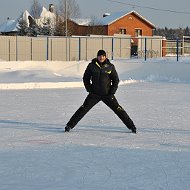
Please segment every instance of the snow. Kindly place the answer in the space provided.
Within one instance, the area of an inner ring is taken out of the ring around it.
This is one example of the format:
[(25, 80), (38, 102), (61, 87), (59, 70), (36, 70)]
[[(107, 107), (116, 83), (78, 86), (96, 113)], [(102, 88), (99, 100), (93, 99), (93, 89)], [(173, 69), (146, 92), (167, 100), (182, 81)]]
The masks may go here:
[(126, 9), (125, 11), (121, 11), (112, 13), (111, 14), (104, 17), (100, 20), (100, 23), (104, 25), (109, 25), (118, 20), (127, 15), (134, 14), (139, 17), (143, 20), (148, 23), (154, 28), (155, 28), (154, 24), (153, 24), (145, 18), (135, 11), (134, 10), (129, 12), (126, 12)]
[(22, 14), (18, 20), (24, 20), (27, 24), (28, 28), (30, 25), (29, 17), (30, 18), (34, 19), (31, 15), (26, 9)]
[[(29, 18), (30, 16), (33, 20), (33, 18), (30, 13), (26, 10), (25, 10), (18, 19), (14, 20), (8, 20), (0, 25), (0, 32), (11, 32), (18, 31), (18, 29), (19, 23), (18, 25), (19, 20), (24, 19), (22, 20), (26, 21), (27, 25), (29, 26), (30, 23)], [(46, 22), (50, 21), (50, 25), (53, 27), (55, 24), (56, 17), (54, 13), (51, 12), (44, 7), (42, 7), (42, 12), (41, 10), (40, 16), (36, 21), (38, 25), (43, 27), (44, 23), (48, 23)]]
[(75, 190), (81, 189), (128, 190), (180, 190), (178, 189), (189, 190), (190, 184), (190, 132), (189, 128), (190, 116), (190, 57), (180, 57), (179, 62), (174, 58), (150, 59), (146, 61), (138, 59), (125, 59), (112, 61), (116, 67), (121, 81), (116, 96), (119, 102), (126, 110), (133, 120), (138, 130), (138, 134), (132, 134), (114, 114), (111, 110), (101, 102), (94, 107), (78, 124), (70, 133), (63, 133), (65, 125), (71, 116), (82, 103), (87, 94), (82, 83), (82, 75), (88, 63), (87, 61), (73, 62), (0, 62), (0, 141), (0, 190), (19, 190), (23, 189), (32, 190), (60, 190), (64, 189)]
[(79, 25), (85, 26), (89, 26), (91, 22), (91, 19), (84, 18), (78, 19), (80, 18), (71, 18), (71, 20)]
[(7, 21), (1, 24), (0, 27), (0, 32), (4, 33), (5, 32), (11, 32), (18, 31), (17, 26), (17, 24), (18, 26), (17, 21), (13, 20), (7, 20)]
[(38, 19), (36, 19), (36, 21), (39, 26), (43, 26), (45, 22), (46, 24), (48, 21), (49, 20), (52, 27), (54, 26), (56, 21), (56, 17), (55, 14), (49, 11), (44, 7), (42, 7), (42, 11), (40, 15), (40, 18)]

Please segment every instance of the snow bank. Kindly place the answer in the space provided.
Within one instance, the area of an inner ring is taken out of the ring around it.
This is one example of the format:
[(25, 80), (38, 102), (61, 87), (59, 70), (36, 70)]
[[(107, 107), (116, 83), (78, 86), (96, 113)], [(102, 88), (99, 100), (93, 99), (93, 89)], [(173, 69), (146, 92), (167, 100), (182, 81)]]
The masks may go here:
[[(0, 89), (25, 89), (48, 88), (64, 88), (83, 87), (82, 78), (84, 71), (86, 67), (89, 62), (85, 61), (62, 62), (56, 61), (47, 61), (35, 62), (27, 61), (23, 62), (19, 61), (20, 62), (1, 62), (0, 67)], [(145, 62), (144, 60), (138, 59), (131, 59), (117, 60), (113, 62), (118, 72), (121, 81), (120, 82), (122, 85), (141, 81), (158, 82), (188, 83), (190, 83), (190, 77), (189, 73), (190, 69), (190, 58), (184, 56), (183, 60), (182, 57), (178, 63), (174, 58), (169, 58), (149, 59)]]
[(190, 81), (190, 74), (189, 76), (190, 68), (190, 64), (180, 63), (171, 64), (167, 63), (163, 64), (163, 63), (126, 63), (128, 64), (122, 63), (118, 63), (120, 64), (115, 64), (116, 67), (120, 76), (120, 79), (123, 80), (131, 79), (135, 80), (139, 80), (155, 82), (176, 82), (189, 83)]

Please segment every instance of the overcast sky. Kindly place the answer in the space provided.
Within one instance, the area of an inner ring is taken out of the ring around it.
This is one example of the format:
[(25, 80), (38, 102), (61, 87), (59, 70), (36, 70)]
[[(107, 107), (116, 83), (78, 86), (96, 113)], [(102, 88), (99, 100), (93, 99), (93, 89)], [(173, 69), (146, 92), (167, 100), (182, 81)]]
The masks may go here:
[[(156, 26), (161, 28), (166, 26), (169, 28), (178, 28), (180, 27), (185, 28), (186, 26), (190, 27), (190, 0), (75, 0), (79, 6), (82, 18), (90, 18), (94, 16), (98, 18), (102, 17), (103, 13), (108, 12), (110, 13), (125, 10), (129, 11), (134, 10), (136, 11)], [(1, 5), (0, 8), (0, 24), (6, 21), (7, 17), (10, 17), (10, 19), (15, 19), (25, 10), (30, 10), (32, 0), (0, 0)], [(40, 4), (48, 8), (49, 3), (54, 3), (57, 7), (59, 0), (39, 0)], [(185, 12), (183, 13), (175, 13), (177, 12)], [(169, 10), (167, 11), (160, 11), (162, 10)], [(134, 5), (128, 5), (132, 3)], [(150, 8), (144, 8), (148, 6)], [(124, 4), (118, 3), (123, 2)]]

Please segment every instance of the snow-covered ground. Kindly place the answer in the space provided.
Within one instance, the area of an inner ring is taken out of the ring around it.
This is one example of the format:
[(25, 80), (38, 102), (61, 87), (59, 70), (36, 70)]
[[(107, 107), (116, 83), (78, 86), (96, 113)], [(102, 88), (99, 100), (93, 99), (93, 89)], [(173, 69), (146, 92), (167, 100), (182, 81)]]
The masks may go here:
[(175, 58), (151, 59), (145, 61), (136, 59), (126, 60), (117, 60), (113, 61), (118, 71), (121, 81), (116, 96), (119, 102), (123, 106), (134, 121), (138, 130), (138, 134), (132, 134), (117, 117), (114, 113), (101, 102), (88, 113), (70, 133), (63, 133), (65, 125), (71, 116), (82, 103), (87, 94), (82, 83), (82, 75), (88, 62), (84, 61), (76, 62), (0, 62), (0, 162), (0, 190), (7, 190), (93, 190), (189, 190), (190, 186), (190, 131), (189, 127), (190, 121), (190, 58), (184, 57), (177, 63)]

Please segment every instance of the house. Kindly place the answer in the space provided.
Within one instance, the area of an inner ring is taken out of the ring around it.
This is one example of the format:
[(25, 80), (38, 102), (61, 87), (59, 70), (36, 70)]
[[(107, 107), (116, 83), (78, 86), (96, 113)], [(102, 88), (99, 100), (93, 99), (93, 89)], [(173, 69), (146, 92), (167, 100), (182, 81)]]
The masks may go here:
[(32, 27), (35, 21), (35, 20), (30, 14), (27, 10), (25, 11), (24, 11), (18, 19), (18, 22), (21, 20), (25, 21), (27, 25), (27, 27)]
[(19, 26), (19, 22), (22, 20), (25, 21), (28, 27), (32, 27), (34, 24), (35, 22), (38, 26), (42, 27), (48, 25), (49, 25), (53, 28), (55, 27), (56, 17), (54, 12), (54, 8), (53, 4), (50, 4), (49, 6), (49, 10), (48, 10), (44, 7), (42, 7), (41, 12), (38, 18), (34, 19), (34, 17), (26, 10), (20, 15), (18, 19), (14, 20), (7, 19), (7, 21), (0, 25), (0, 33), (4, 35), (17, 35)]
[(46, 25), (50, 25), (53, 29), (55, 27), (56, 21), (56, 16), (54, 12), (53, 4), (50, 4), (49, 6), (49, 10), (48, 10), (44, 7), (43, 6), (39, 17), (40, 18), (35, 19), (36, 22), (38, 26), (42, 27)]
[(0, 25), (0, 33), (4, 35), (16, 35), (18, 31), (17, 25), (17, 21), (13, 20), (11, 20), (8, 18), (7, 17), (7, 21), (6, 21)]
[[(69, 24), (69, 28), (71, 32), (71, 35), (76, 35), (83, 36), (91, 34), (96, 35), (101, 35), (114, 36), (120, 34), (132, 37), (131, 44), (131, 52), (132, 56), (137, 54), (138, 46), (138, 37), (143, 36), (153, 36), (153, 30), (157, 27), (145, 18), (135, 11), (128, 12), (124, 11), (120, 11), (122, 12), (118, 12), (110, 14), (107, 13), (102, 16), (104, 17), (100, 20), (98, 25), (91, 25), (90, 22), (85, 24), (81, 24), (76, 20), (72, 19), (72, 24)], [(71, 22), (70, 20), (69, 23)]]
[(93, 34), (96, 35), (107, 35), (107, 33), (104, 26), (100, 25), (93, 25), (91, 24), (91, 20), (89, 19), (71, 19), (69, 20), (68, 21), (68, 32), (70, 35), (85, 36)]
[[(153, 35), (153, 31), (155, 28), (154, 24), (153, 24), (138, 13), (135, 11), (128, 12), (124, 11), (120, 11), (122, 12), (118, 12), (110, 14), (104, 14), (103, 18), (99, 20), (99, 24), (93, 25), (92, 25), (90, 20), (88, 19), (69, 19), (68, 22), (68, 35), (73, 35), (84, 36), (92, 34), (97, 35), (105, 35), (112, 36), (116, 34), (121, 34), (130, 36), (134, 38), (135, 37), (144, 36), (151, 36)], [(31, 27), (34, 23), (35, 22), (38, 26), (42, 27), (50, 24), (51, 28), (55, 28), (56, 21), (56, 17), (53, 4), (49, 4), (49, 10), (48, 10), (44, 7), (42, 7), (41, 14), (40, 12), (39, 18), (34, 19), (34, 17), (26, 10), (15, 22), (15, 26), (18, 25), (19, 20), (23, 19), (27, 23), (28, 27)], [(0, 30), (3, 34), (8, 32), (6, 30), (1, 30), (6, 26), (2, 25), (4, 26), (0, 26)], [(8, 33), (9, 35), (9, 32), (15, 32), (16, 29), (12, 26), (12, 28), (9, 27)], [(134, 45), (138, 42), (134, 39)]]
[(127, 12), (121, 11), (123, 12), (117, 12), (103, 17), (100, 21), (100, 22), (106, 29), (106, 35), (110, 35), (111, 36), (115, 34), (125, 34), (129, 35), (133, 37), (144, 36), (153, 36), (153, 31), (155, 28), (154, 24), (153, 24), (138, 13), (135, 11)]
[[(153, 30), (155, 29), (155, 25), (153, 24), (138, 13), (135, 11), (128, 12), (123, 11), (110, 14), (104, 14), (104, 17), (100, 20), (98, 25), (94, 26), (86, 26), (76, 23), (79, 26), (76, 26), (76, 31), (80, 32), (76, 35), (87, 35), (90, 34), (105, 35), (112, 36), (116, 34), (124, 34), (129, 35), (133, 37), (144, 36), (153, 36)], [(81, 34), (80, 31), (84, 31)], [(84, 33), (85, 29), (86, 30), (85, 34)]]

